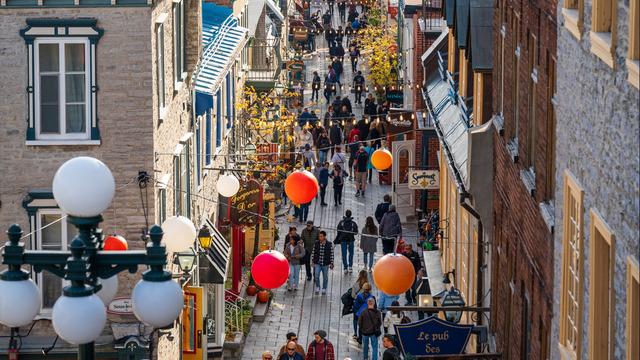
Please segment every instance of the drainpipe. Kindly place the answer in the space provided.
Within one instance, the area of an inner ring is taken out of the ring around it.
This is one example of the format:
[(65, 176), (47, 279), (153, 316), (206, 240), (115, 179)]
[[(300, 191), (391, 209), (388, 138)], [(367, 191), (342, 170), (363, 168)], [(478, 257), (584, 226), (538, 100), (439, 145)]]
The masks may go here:
[[(474, 208), (468, 203), (463, 199), (460, 205), (470, 214), (478, 221), (478, 235), (477, 254), (478, 258), (477, 265), (477, 289), (476, 293), (477, 301), (483, 301), (483, 277), (482, 275), (484, 259), (483, 250), (484, 252), (483, 243), (483, 225), (480, 216)], [(477, 325), (482, 325), (483, 319), (483, 313), (479, 311), (475, 314), (477, 314)], [(477, 353), (481, 352), (480, 344), (478, 342), (477, 347)], [(483, 306), (480, 303), (479, 306)]]

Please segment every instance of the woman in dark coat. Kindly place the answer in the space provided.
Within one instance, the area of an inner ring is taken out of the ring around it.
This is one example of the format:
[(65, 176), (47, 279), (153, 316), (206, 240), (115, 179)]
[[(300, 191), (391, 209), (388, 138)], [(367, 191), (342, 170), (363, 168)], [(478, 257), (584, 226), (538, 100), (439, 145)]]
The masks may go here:
[(373, 264), (374, 259), (374, 255), (377, 249), (378, 230), (374, 222), (373, 217), (368, 216), (362, 231), (361, 239), (360, 243), (360, 247), (364, 254), (364, 267), (371, 271)]
[(342, 174), (343, 172), (342, 168), (338, 165), (334, 165), (334, 171), (329, 176), (333, 179), (334, 201), (334, 206), (341, 205), (342, 196), (342, 192), (344, 184), (344, 179)]

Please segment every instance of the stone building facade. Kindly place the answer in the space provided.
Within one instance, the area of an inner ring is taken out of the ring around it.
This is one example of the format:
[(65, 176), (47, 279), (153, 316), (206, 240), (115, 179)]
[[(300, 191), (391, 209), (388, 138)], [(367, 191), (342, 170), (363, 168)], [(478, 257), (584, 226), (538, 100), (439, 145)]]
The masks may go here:
[[(613, 8), (603, 8), (600, 1), (590, 0), (572, 3), (565, 0), (559, 4), (556, 110), (555, 207), (556, 229), (554, 239), (554, 273), (558, 275), (554, 282), (553, 305), (554, 314), (551, 358), (570, 357), (577, 359), (634, 359), (640, 356), (638, 327), (640, 323), (638, 292), (640, 285), (638, 266), (640, 247), (638, 194), (640, 173), (638, 162), (640, 121), (638, 105), (640, 98), (638, 87), (638, 1), (609, 1)], [(601, 28), (604, 10), (613, 12), (608, 29)], [(608, 34), (610, 41), (604, 45), (599, 41), (603, 34)]]
[(554, 276), (553, 257), (554, 211), (554, 134), (555, 120), (553, 104), (556, 64), (556, 0), (537, 2), (501, 0), (496, 2), (493, 20), (493, 107), (495, 115), (493, 119), (494, 178), (493, 225), (494, 236), (491, 293), (492, 312), (491, 331), (495, 336), (496, 348), (507, 359), (526, 358), (545, 359), (549, 357), (551, 326), (553, 310), (553, 285), (559, 280)]
[[(64, 250), (67, 241), (76, 231), (62, 219), (44, 231), (41, 227), (62, 217), (50, 191), (54, 173), (63, 162), (75, 156), (91, 156), (102, 160), (112, 171), (116, 180), (116, 195), (110, 208), (105, 211), (102, 228), (106, 234), (116, 233), (125, 237), (131, 249), (144, 249), (141, 236), (147, 227), (178, 211), (174, 207), (176, 194), (170, 177), (163, 179), (162, 174), (176, 174), (174, 150), (190, 141), (193, 125), (191, 89), (191, 76), (200, 56), (201, 28), (201, 4), (195, 0), (128, 1), (80, 2), (17, 1), (7, 0), (0, 7), (0, 43), (3, 48), (0, 99), (3, 122), (0, 143), (5, 155), (0, 160), (0, 168), (5, 169), (0, 176), (0, 222), (4, 227), (17, 222), (30, 236), (25, 239), (28, 248), (39, 249), (44, 242)], [(50, 309), (43, 309), (31, 335), (22, 339), (21, 354), (38, 353), (52, 344), (55, 336), (50, 323)], [(178, 358), (180, 353), (180, 321), (176, 327), (153, 339), (154, 357), (162, 359)], [(113, 352), (113, 328), (116, 323), (138, 324), (133, 315), (108, 315), (108, 324), (99, 343), (107, 344), (97, 351)], [(138, 274), (119, 274), (119, 296), (127, 296), (139, 278)], [(51, 352), (75, 356), (76, 348), (59, 340)], [(47, 288), (47, 303), (52, 304), (60, 293), (60, 289)], [(147, 188), (139, 188), (138, 176), (141, 171), (148, 175)], [(38, 274), (35, 280), (40, 284), (58, 280)], [(164, 199), (158, 197), (162, 182), (167, 190)], [(7, 349), (8, 341), (0, 341), (0, 348)], [(10, 330), (0, 327), (3, 336)], [(188, 175), (182, 182), (190, 182)]]

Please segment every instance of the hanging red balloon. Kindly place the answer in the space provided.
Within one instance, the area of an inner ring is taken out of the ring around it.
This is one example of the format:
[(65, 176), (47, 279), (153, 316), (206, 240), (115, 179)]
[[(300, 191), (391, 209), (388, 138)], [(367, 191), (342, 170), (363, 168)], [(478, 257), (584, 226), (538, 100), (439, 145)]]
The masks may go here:
[(316, 196), (318, 192), (318, 183), (315, 177), (311, 172), (304, 170), (299, 170), (291, 173), (285, 181), (285, 193), (292, 203), (299, 204), (305, 204), (311, 202)]
[(262, 288), (267, 289), (272, 289), (280, 287), (287, 281), (289, 274), (289, 265), (288, 261), (282, 253), (274, 250), (267, 250), (257, 255), (254, 259), (251, 268), (251, 275), (256, 284)]
[(410, 260), (402, 254), (388, 254), (379, 259), (374, 266), (373, 271), (373, 277), (376, 287), (387, 295), (399, 295), (405, 293), (412, 285), (416, 276), (414, 268)]
[(128, 244), (124, 237), (123, 237), (119, 235), (109, 235), (104, 241), (103, 250), (108, 251), (117, 251), (128, 250)]

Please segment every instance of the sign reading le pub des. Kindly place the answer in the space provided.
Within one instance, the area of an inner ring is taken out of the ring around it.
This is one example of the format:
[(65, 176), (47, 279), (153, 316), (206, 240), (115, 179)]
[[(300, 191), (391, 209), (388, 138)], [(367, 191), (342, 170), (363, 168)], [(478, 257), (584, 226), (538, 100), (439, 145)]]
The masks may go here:
[(398, 335), (400, 348), (405, 355), (419, 356), (438, 355), (456, 355), (464, 353), (466, 347), (470, 336), (473, 325), (463, 325), (450, 322), (441, 319), (435, 316), (431, 316), (423, 320), (407, 324), (395, 325), (396, 333)]

